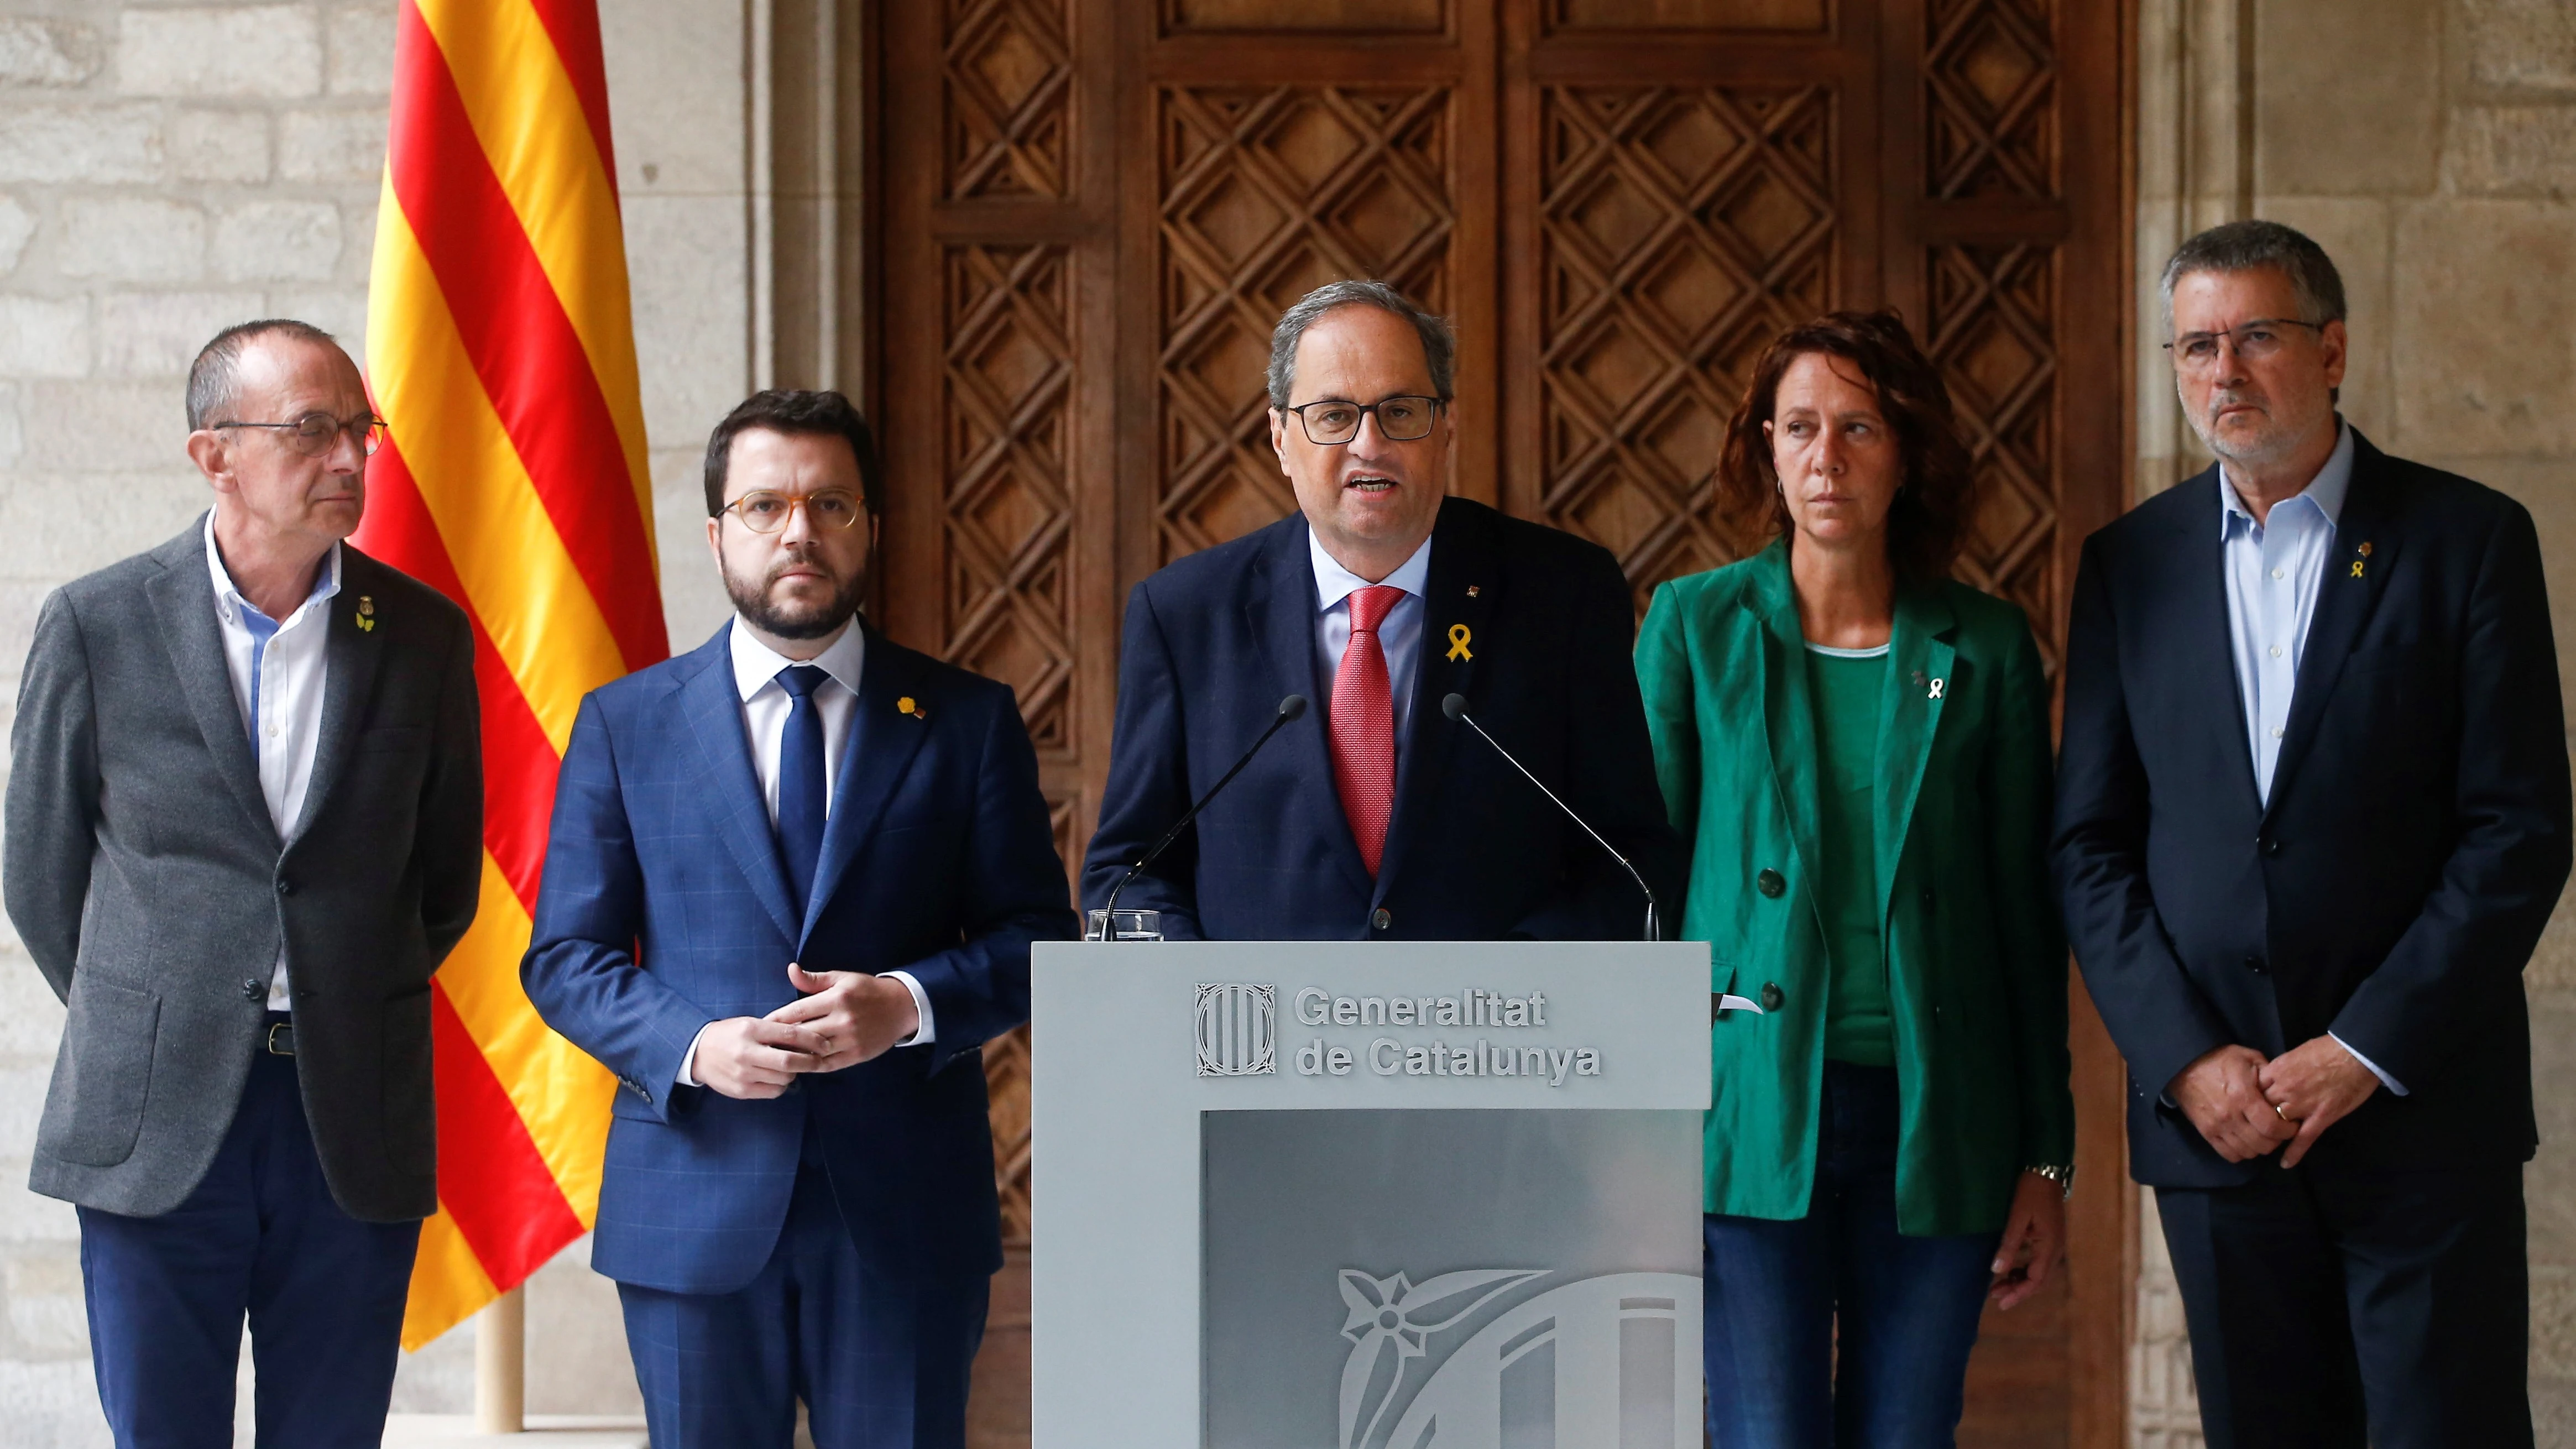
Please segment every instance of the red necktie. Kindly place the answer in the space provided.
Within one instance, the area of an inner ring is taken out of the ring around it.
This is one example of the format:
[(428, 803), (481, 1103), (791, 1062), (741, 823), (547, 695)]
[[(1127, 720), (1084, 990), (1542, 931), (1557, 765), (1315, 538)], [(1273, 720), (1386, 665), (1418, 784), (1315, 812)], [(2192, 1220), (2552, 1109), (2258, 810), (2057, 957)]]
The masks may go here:
[(1359, 588), (1348, 596), (1351, 635), (1335, 677), (1330, 714), (1330, 747), (1335, 780), (1349, 825), (1370, 875), (1376, 877), (1392, 810), (1396, 779), (1393, 720), (1389, 673), (1377, 630), (1387, 615), (1406, 595), (1403, 589), (1384, 585)]

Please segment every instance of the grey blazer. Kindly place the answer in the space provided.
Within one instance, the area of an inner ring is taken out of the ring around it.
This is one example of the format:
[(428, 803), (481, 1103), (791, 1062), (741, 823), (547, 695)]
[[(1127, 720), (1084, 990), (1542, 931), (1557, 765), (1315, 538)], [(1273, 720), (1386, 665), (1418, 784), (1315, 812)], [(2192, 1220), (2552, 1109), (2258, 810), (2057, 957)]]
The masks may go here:
[[(430, 976), (473, 919), (481, 869), (481, 781), (472, 635), (463, 611), (428, 587), (343, 545), (342, 586), (327, 620), (327, 672), (318, 753), (301, 820), (282, 841), (269, 816), (223, 655), (200, 523), (164, 545), (62, 586), (43, 603), (19, 692), (0, 858), (0, 894), (26, 948), (70, 1013), (39, 1126), (30, 1184), (35, 1192), (126, 1215), (158, 1215), (179, 1206), (204, 1176), (230, 1125), (264, 1030), (266, 990), (283, 937), (291, 976), (301, 1092), (325, 1178), (341, 1208), (370, 1222), (421, 1219), (436, 1210)], [(357, 627), (360, 598), (373, 600), (372, 629)]]

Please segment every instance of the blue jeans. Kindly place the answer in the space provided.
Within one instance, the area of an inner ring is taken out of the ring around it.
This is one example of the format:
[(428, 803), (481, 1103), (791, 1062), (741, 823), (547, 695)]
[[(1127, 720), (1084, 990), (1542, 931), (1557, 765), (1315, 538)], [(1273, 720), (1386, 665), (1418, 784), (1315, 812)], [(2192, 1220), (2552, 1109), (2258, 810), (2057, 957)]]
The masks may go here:
[(1899, 1107), (1895, 1070), (1827, 1061), (1824, 1073), (1814, 1187), (1807, 1217), (1785, 1221), (1712, 1214), (1705, 1217), (1705, 1367), (1711, 1441), (1722, 1449), (1949, 1449), (1962, 1410), (1964, 1381), (2000, 1232), (1919, 1238), (1898, 1233), (1895, 1200)]

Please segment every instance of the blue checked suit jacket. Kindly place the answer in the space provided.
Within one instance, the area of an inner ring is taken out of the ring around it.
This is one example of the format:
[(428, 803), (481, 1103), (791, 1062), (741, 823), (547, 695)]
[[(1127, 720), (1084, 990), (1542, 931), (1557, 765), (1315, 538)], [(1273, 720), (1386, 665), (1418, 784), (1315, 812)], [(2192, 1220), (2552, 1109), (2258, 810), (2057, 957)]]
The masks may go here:
[[(613, 1280), (671, 1291), (725, 1293), (747, 1285), (769, 1257), (785, 1217), (810, 1117), (844, 1215), (872, 1269), (899, 1281), (988, 1274), (1001, 1263), (980, 1044), (1026, 1019), (1030, 942), (1077, 934), (1031, 746), (1010, 689), (869, 634), (859, 700), (808, 907), (799, 919), (745, 739), (723, 628), (705, 646), (595, 691), (583, 702), (560, 775), (550, 847), (522, 982), (548, 1023), (617, 1074), (592, 1263)], [(709, 1020), (769, 1012), (793, 997), (784, 970), (792, 959), (810, 970), (911, 971), (933, 1006), (936, 1039), (836, 1073), (807, 1076), (779, 1099), (749, 1102), (675, 1084), (683, 1052)]]

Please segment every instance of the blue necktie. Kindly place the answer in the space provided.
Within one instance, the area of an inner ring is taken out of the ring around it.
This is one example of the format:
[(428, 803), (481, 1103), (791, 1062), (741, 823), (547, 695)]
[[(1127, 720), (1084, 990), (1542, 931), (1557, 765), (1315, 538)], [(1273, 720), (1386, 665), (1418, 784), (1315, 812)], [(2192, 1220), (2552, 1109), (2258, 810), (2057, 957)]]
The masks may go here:
[(782, 734), (778, 773), (777, 834), (799, 910), (808, 903), (824, 835), (827, 804), (823, 729), (813, 692), (828, 676), (820, 667), (796, 664), (774, 676), (790, 698), (791, 709)]

